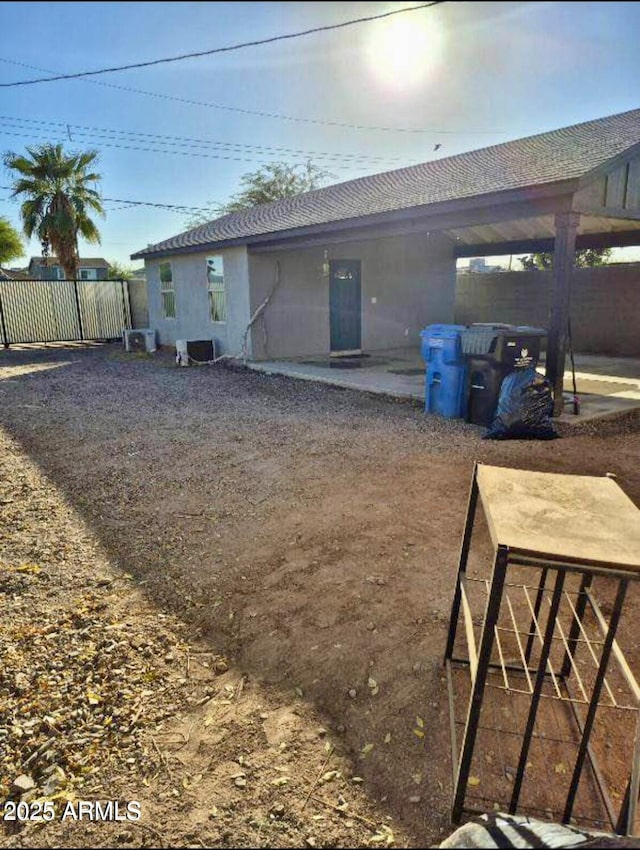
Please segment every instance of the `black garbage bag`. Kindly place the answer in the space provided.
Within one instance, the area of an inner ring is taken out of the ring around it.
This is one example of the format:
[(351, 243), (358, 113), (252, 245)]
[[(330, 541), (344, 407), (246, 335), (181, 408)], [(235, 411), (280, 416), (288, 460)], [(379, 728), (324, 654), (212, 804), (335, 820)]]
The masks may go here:
[(526, 369), (515, 371), (507, 375), (502, 382), (495, 419), (485, 435), (484, 439), (553, 439), (559, 436), (553, 425), (552, 419), (553, 409), (553, 398), (551, 385), (545, 378), (537, 373), (534, 366)]

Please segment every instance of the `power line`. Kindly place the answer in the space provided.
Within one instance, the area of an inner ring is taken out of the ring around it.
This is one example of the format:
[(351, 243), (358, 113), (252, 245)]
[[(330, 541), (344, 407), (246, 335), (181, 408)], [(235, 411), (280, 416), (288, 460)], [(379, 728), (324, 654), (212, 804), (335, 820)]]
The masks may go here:
[(148, 206), (179, 211), (202, 212), (222, 212), (225, 208), (198, 207), (185, 205), (167, 204), (155, 202), (110, 198), (104, 197), (103, 201), (126, 204), (132, 206)]
[[(100, 146), (117, 149), (139, 151), (149, 153), (158, 153), (168, 155), (176, 155), (197, 158), (202, 158), (267, 165), (269, 161), (264, 158), (233, 156), (192, 151), (188, 150), (169, 150), (158, 148), (119, 144), (112, 141), (105, 141), (100, 138)], [(35, 136), (49, 140), (52, 136), (56, 137), (55, 131), (47, 133), (43, 130), (28, 131), (19, 125), (14, 127), (19, 132), (12, 132), (2, 131), (3, 135), (24, 138), (31, 138)], [(358, 167), (343, 165), (334, 165), (334, 169), (367, 172), (371, 169), (362, 166)], [(95, 139), (95, 134), (79, 132), (75, 134), (84, 138)], [(61, 129), (57, 134), (58, 138), (68, 139), (66, 131)]]
[[(103, 197), (100, 199), (105, 202), (124, 204), (130, 207), (139, 206), (143, 206), (154, 207), (178, 211), (195, 212), (223, 212), (226, 210), (222, 207), (217, 208), (208, 206), (208, 207), (171, 204), (127, 199)], [(0, 186), (0, 190), (7, 191), (12, 191), (12, 186)], [(0, 199), (1, 200), (12, 201), (16, 201), (15, 197)], [(122, 207), (118, 209), (123, 209), (127, 207)]]
[(321, 32), (331, 31), (396, 15), (429, 8), (441, 4), (445, 0), (432, 0), (432, 2), (424, 3), (411, 7), (345, 21), (337, 24), (326, 25), (292, 33), (282, 34), (262, 39), (239, 43), (222, 47), (137, 63), (69, 74), (62, 74), (52, 77), (40, 78), (9, 83), (1, 83), (0, 87), (8, 88), (69, 79), (73, 79), (147, 67), (233, 51), (302, 37)]
[[(236, 107), (215, 103), (195, 100), (160, 92), (154, 92), (92, 79), (82, 78), (78, 81), (117, 90), (190, 105), (264, 118), (320, 126), (326, 126), (354, 130), (387, 132), (411, 134), (464, 135), (504, 135), (506, 131), (502, 129), (481, 129), (467, 128), (460, 130), (437, 128), (404, 128), (384, 126), (354, 124), (352, 123), (302, 117)], [(17, 61), (0, 57), (0, 62), (26, 67), (50, 73), (57, 73), (51, 70)]]
[(385, 163), (389, 162), (406, 164), (406, 160), (396, 157), (380, 157), (361, 154), (319, 151), (310, 151), (277, 146), (254, 145), (244, 143), (199, 139), (188, 137), (172, 136), (134, 131), (117, 128), (103, 128), (92, 126), (71, 124), (67, 122), (24, 118), (12, 116), (0, 115), (0, 121), (16, 122), (26, 124), (43, 125), (47, 127), (55, 126), (67, 129), (67, 133), (71, 136), (71, 131), (86, 130), (94, 133), (109, 134), (109, 137), (127, 136), (138, 138), (155, 140), (166, 145), (193, 147), (206, 147), (227, 149), (254, 150), (261, 152), (272, 152), (278, 154), (284, 153), (291, 156), (308, 158), (352, 160), (375, 163)]

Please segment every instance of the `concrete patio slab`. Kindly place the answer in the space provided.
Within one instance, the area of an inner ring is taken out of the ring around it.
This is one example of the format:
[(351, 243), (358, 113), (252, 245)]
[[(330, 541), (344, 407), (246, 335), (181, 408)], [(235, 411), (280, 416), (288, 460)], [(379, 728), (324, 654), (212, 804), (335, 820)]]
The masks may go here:
[(370, 352), (369, 356), (357, 360), (335, 359), (323, 356), (292, 360), (252, 362), (247, 364), (253, 370), (285, 375), (305, 380), (312, 380), (358, 390), (403, 398), (408, 398), (424, 401), (424, 362), (421, 357), (419, 349), (389, 350)]
[[(253, 370), (320, 382), (357, 390), (424, 402), (425, 365), (418, 348), (371, 351), (361, 358), (346, 359), (323, 356), (299, 358), (288, 360), (258, 361), (246, 364)], [(640, 358), (614, 358), (584, 354), (575, 354), (577, 392), (580, 400), (580, 414), (573, 415), (571, 402), (567, 401), (566, 411), (559, 419), (575, 425), (640, 407)], [(573, 389), (571, 373), (567, 371), (565, 375), (565, 392), (572, 397)], [(538, 370), (544, 372), (544, 360)]]

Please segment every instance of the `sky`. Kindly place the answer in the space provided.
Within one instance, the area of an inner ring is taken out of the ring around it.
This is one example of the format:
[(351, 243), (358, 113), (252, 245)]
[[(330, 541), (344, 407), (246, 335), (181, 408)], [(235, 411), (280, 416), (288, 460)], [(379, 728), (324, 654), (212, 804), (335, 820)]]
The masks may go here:
[[(303, 164), (308, 159), (329, 173), (327, 184), (466, 151), (636, 108), (640, 90), (640, 2), (448, 2), (379, 20), (226, 53), (85, 78), (0, 89), (0, 152), (23, 152), (26, 145), (61, 141), (69, 151), (97, 148), (107, 218), (98, 221), (102, 246), (80, 246), (82, 256), (100, 256), (131, 266), (130, 253), (186, 230), (195, 211), (216, 208), (239, 190), (241, 177), (272, 161)], [(411, 7), (417, 3), (368, 2), (1, 2), (0, 84), (62, 73), (72, 73), (196, 52)], [(10, 176), (0, 165), (0, 213), (19, 228), (19, 204), (9, 196)], [(125, 202), (192, 207), (192, 212)], [(41, 253), (34, 240), (27, 247), (27, 256)]]

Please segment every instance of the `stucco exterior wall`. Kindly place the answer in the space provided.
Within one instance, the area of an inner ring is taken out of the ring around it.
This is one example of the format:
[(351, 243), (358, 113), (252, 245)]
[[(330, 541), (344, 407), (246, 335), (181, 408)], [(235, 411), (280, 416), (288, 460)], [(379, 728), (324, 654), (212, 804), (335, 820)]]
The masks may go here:
[(323, 264), (331, 260), (348, 259), (361, 261), (362, 323), (362, 349), (367, 350), (419, 346), (419, 332), (428, 323), (453, 321), (455, 293), (455, 262), (452, 251), (454, 244), (440, 233), (424, 233), (301, 249), (249, 254), (249, 270), (251, 285), (251, 308), (254, 312), (273, 290), (272, 300), (252, 330), (254, 359), (266, 359), (328, 354), (330, 350), (329, 300), (329, 277), (324, 274)]
[[(159, 259), (145, 260), (147, 283), (149, 326), (157, 330), (159, 344), (164, 345), (174, 345), (177, 339), (192, 340), (215, 339), (217, 353), (240, 353), (243, 335), (249, 321), (248, 258), (246, 248), (242, 246), (222, 250), (180, 255)], [(223, 255), (227, 313), (225, 322), (214, 322), (210, 321), (206, 267), (206, 259), (214, 254)], [(160, 265), (165, 262), (171, 262), (176, 308), (175, 319), (165, 319), (163, 315), (159, 273)]]
[[(571, 320), (574, 350), (584, 353), (595, 353), (614, 356), (640, 356), (640, 264), (616, 264), (597, 268), (575, 270), (572, 281)], [(548, 327), (551, 298), (552, 273), (539, 271), (523, 272), (460, 274), (457, 279), (455, 321), (465, 324), (472, 322), (503, 322)]]

